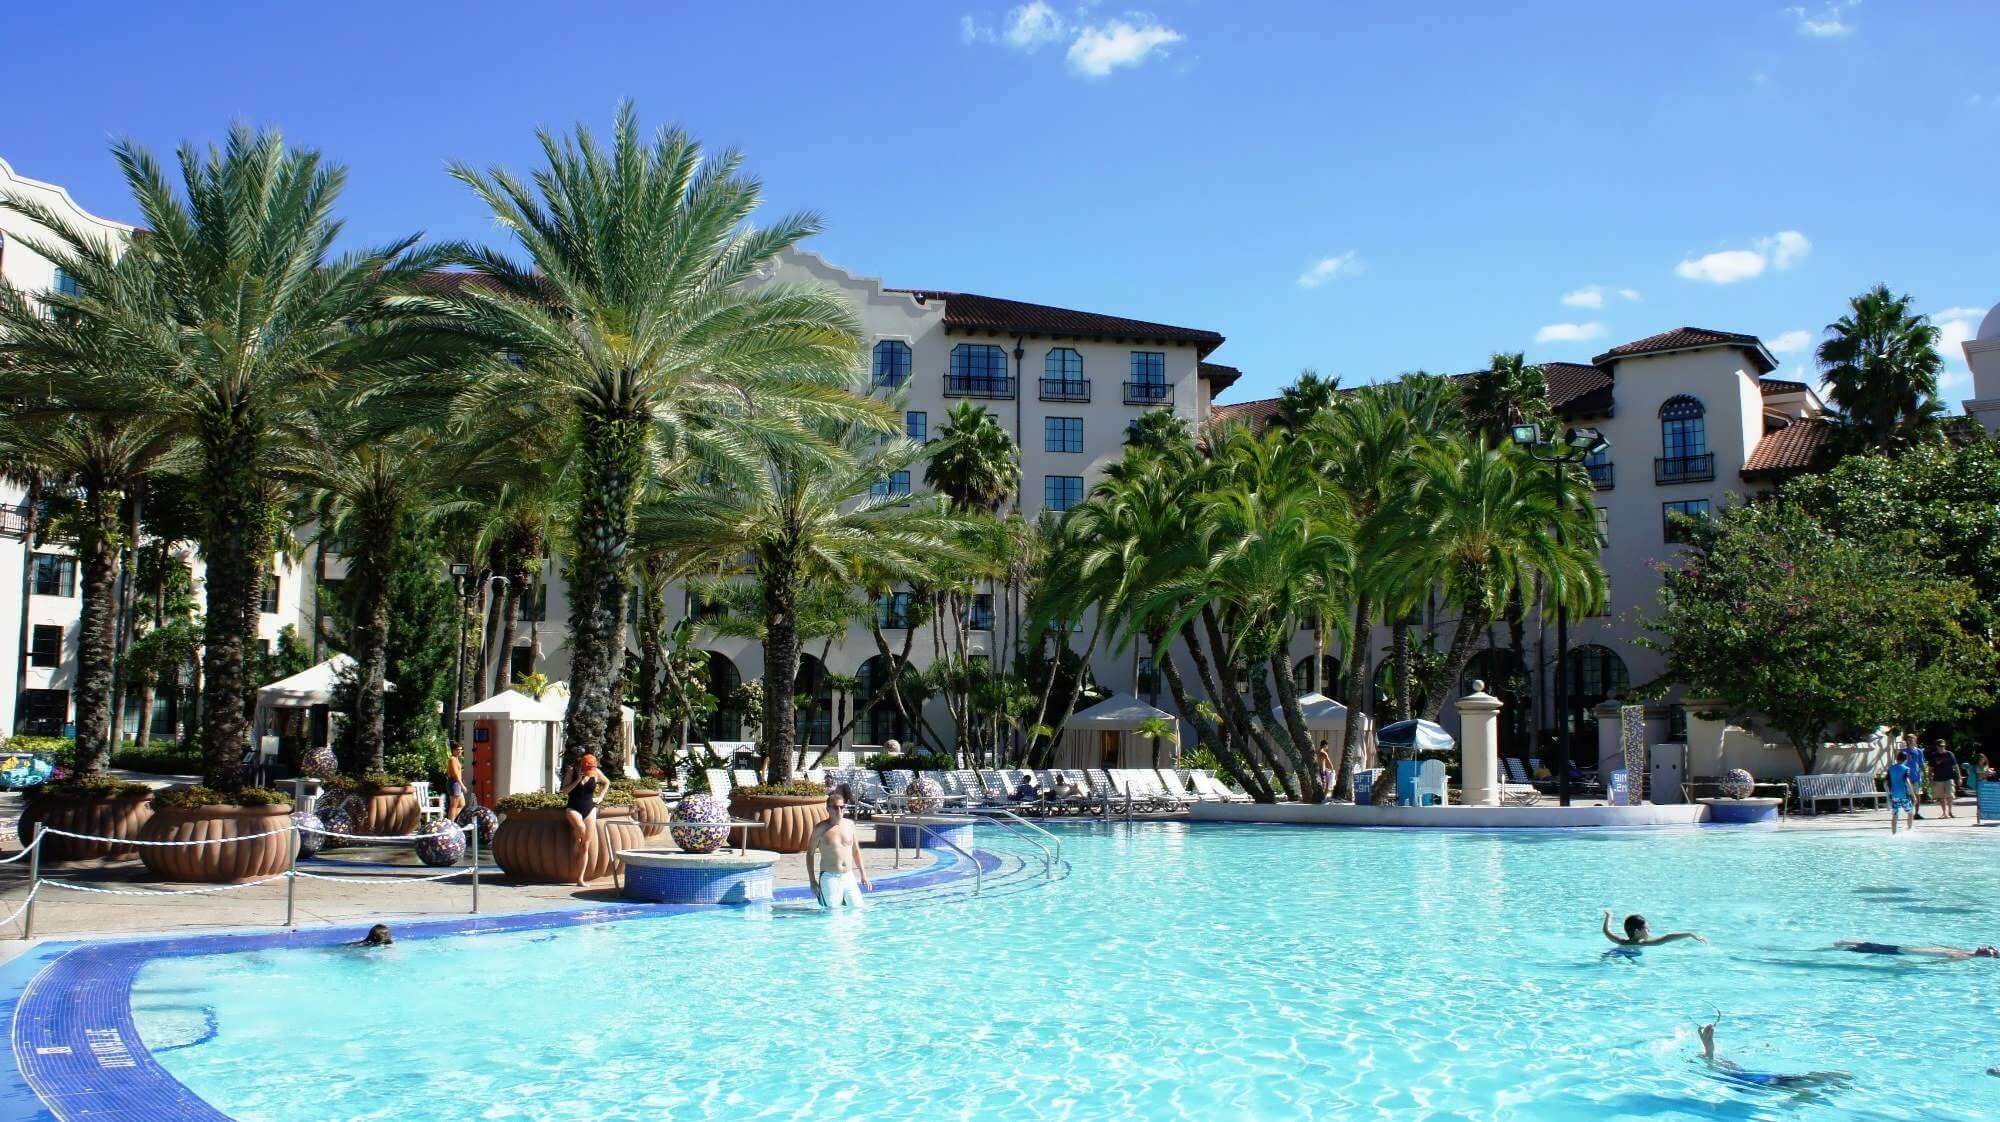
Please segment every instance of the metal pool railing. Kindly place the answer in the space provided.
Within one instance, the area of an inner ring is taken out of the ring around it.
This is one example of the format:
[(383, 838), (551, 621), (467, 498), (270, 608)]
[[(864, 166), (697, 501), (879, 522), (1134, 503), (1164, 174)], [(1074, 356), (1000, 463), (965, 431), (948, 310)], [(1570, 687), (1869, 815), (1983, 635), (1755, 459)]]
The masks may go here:
[[(1043, 852), (1045, 872), (1053, 872), (1054, 867), (1061, 863), (1061, 841), (1055, 834), (1029, 821), (1008, 808), (996, 806), (971, 808), (971, 813), (985, 820), (994, 821), (1018, 833)], [(1044, 844), (1041, 838), (1046, 838), (1049, 844)]]

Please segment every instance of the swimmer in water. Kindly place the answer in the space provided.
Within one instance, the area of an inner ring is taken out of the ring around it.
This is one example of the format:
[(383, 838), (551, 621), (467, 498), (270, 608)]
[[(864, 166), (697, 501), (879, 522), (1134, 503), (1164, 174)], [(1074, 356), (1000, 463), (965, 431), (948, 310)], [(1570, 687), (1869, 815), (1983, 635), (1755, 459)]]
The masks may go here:
[(352, 945), (360, 947), (383, 947), (393, 945), (393, 938), (389, 928), (383, 924), (377, 924), (372, 926), (364, 937)]
[(1692, 932), (1675, 932), (1656, 936), (1651, 933), (1644, 917), (1638, 914), (1628, 915), (1623, 922), (1623, 936), (1613, 931), (1612, 924), (1613, 911), (1607, 907), (1603, 912), (1603, 935), (1621, 948), (1638, 948), (1656, 946), (1680, 940), (1691, 939), (1705, 944), (1707, 940), (1699, 934)]
[(1800, 1073), (1780, 1073), (1748, 1071), (1733, 1062), (1715, 1057), (1715, 1030), (1721, 1018), (1719, 1011), (1714, 1022), (1696, 1027), (1702, 1043), (1703, 1060), (1715, 1076), (1722, 1081), (1756, 1087), (1798, 1091), (1810, 1091), (1817, 1088), (1846, 1086), (1853, 1077), (1845, 1071), (1831, 1071)]
[(1957, 961), (1976, 958), (2000, 958), (2000, 947), (1984, 945), (1968, 950), (1959, 948), (1936, 946), (1905, 946), (1848, 939), (1842, 939), (1835, 944), (1835, 948), (1856, 953), (1895, 956), (1923, 957), (1951, 961)]

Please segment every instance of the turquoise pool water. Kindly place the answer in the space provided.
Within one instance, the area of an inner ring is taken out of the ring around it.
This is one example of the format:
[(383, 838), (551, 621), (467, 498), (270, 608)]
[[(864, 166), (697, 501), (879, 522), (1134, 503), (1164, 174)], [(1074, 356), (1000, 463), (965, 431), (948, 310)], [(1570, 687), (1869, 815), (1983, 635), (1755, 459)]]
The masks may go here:
[[(1498, 834), (1139, 824), (1066, 830), (1067, 878), (1037, 882), (1024, 869), (973, 901), (962, 890), (920, 891), (859, 916), (826, 917), (785, 906), (566, 928), (549, 932), (403, 941), (389, 951), (297, 950), (157, 960), (139, 976), (133, 1000), (141, 1033), (170, 1072), (237, 1119), (443, 1119), (887, 1118), (1594, 1118), (1973, 1119), (2000, 1116), (1999, 961), (1922, 964), (1824, 950), (1838, 937), (1964, 945), (2000, 940), (2000, 851), (1991, 837), (1729, 831)], [(1845, 1068), (1853, 1083), (1811, 1099), (1717, 1081), (1698, 1061), (1694, 1024), (1721, 1010), (1720, 1053), (1748, 1068), (1787, 1072)], [(1597, 930), (1602, 907), (1645, 911), (1659, 929), (1695, 928), (1710, 937), (1616, 960)]]

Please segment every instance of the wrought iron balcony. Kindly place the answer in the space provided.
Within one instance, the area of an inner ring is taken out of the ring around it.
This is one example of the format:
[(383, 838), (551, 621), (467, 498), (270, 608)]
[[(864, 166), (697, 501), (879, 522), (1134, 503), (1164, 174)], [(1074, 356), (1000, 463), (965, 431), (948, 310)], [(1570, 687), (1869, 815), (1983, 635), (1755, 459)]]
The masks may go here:
[(1073, 402), (1086, 403), (1091, 400), (1091, 383), (1086, 379), (1061, 379), (1041, 378), (1040, 383), (1040, 400), (1056, 402)]
[(1151, 405), (1172, 404), (1174, 387), (1168, 383), (1136, 382), (1123, 382), (1124, 404)]
[(1585, 464), (1594, 490), (1608, 490), (1613, 489), (1615, 480), (1613, 463), (1606, 462), (1598, 464)]
[(945, 396), (993, 399), (1011, 399), (1015, 397), (1015, 379), (1006, 375), (963, 375), (945, 374)]
[(1714, 453), (1655, 458), (1655, 484), (1673, 484), (1710, 481), (1714, 479)]

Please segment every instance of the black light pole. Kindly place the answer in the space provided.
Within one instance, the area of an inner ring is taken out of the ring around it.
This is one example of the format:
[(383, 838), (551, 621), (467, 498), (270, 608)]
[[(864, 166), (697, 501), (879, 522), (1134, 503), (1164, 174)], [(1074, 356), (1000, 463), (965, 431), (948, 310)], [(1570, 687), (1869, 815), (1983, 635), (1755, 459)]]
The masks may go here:
[[(1551, 465), (1559, 486), (1567, 466), (1609, 449), (1609, 443), (1598, 429), (1583, 427), (1570, 427), (1560, 440), (1543, 441), (1539, 425), (1525, 424), (1512, 427), (1510, 434), (1514, 442), (1526, 449), (1531, 458)], [(1556, 764), (1559, 804), (1566, 807), (1571, 804), (1570, 768), (1572, 756), (1572, 733), (1569, 710), (1567, 608), (1560, 600), (1557, 606), (1557, 682), (1555, 696), (1558, 723), (1558, 750)], [(1538, 454), (1537, 449), (1549, 450), (1549, 455)]]
[(462, 690), (464, 673), (466, 616), (470, 597), (468, 589), (471, 566), (465, 563), (454, 563), (449, 567), (460, 603), (457, 633), (457, 660), (452, 695), (452, 712), (448, 740), (454, 751), (461, 747), (458, 716), (462, 703)]

